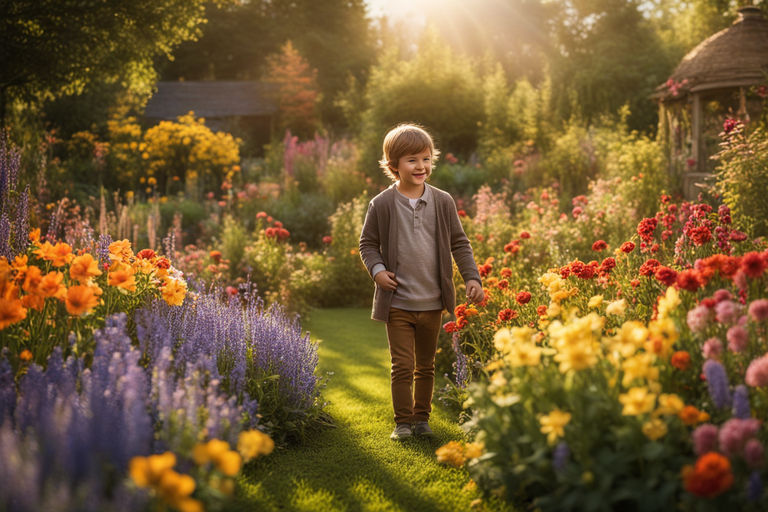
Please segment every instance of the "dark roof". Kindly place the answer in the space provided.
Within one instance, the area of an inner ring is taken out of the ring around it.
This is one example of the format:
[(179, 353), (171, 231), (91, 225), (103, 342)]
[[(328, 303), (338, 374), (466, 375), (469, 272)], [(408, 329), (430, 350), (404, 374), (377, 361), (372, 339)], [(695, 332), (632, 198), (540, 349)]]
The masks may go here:
[[(746, 86), (766, 82), (768, 70), (768, 21), (764, 18), (760, 9), (756, 7), (742, 7), (739, 11), (739, 17), (731, 26), (713, 35), (702, 42), (686, 55), (669, 78), (676, 84), (683, 84), (679, 89), (678, 97), (684, 97), (687, 93), (713, 89)], [(669, 87), (666, 83), (657, 87), (656, 97), (672, 99)]]
[(261, 82), (249, 81), (214, 81), (188, 82), (157, 82), (157, 90), (147, 104), (144, 115), (148, 118), (161, 119), (174, 119), (193, 110), (196, 116), (211, 118), (237, 116), (267, 116), (275, 113), (277, 109), (275, 102), (271, 97), (272, 86)]

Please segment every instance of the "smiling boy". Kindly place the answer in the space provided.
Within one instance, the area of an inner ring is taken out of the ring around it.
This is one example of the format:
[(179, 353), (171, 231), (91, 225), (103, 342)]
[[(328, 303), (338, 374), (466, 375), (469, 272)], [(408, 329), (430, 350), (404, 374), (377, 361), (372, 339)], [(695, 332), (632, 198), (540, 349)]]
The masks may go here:
[(426, 183), (439, 154), (430, 135), (421, 127), (410, 124), (401, 124), (388, 132), (384, 138), (382, 159), (379, 163), (384, 172), (395, 183), (370, 201), (359, 243), (360, 255), (375, 283), (372, 313), (372, 319), (385, 322), (391, 358), (391, 389), (396, 427), (390, 437), (399, 441), (415, 435), (430, 437), (434, 435), (428, 424), (434, 383), (434, 361), (443, 310), (453, 311), (456, 299), (452, 276), (454, 260), (466, 285), (467, 299), (476, 302), (484, 298), (481, 281), (470, 243), (461, 225), (453, 198), (447, 193)]

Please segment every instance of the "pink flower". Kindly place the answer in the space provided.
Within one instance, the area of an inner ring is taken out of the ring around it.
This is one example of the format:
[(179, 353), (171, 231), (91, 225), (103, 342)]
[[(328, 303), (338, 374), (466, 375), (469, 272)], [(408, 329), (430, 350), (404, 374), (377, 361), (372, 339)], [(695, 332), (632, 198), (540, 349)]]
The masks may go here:
[(752, 302), (749, 306), (748, 310), (749, 314), (755, 322), (760, 322), (765, 321), (768, 317), (768, 299), (759, 299)]
[(746, 384), (753, 387), (757, 387), (768, 386), (768, 353), (759, 358), (753, 360), (747, 369), (745, 379)]
[(730, 350), (737, 353), (745, 350), (748, 345), (748, 331), (741, 325), (736, 325), (727, 330), (727, 334), (728, 346)]
[(730, 291), (726, 289), (718, 289), (713, 295), (713, 297), (717, 303), (724, 301), (732, 299), (732, 295)]
[(583, 208), (579, 206), (577, 206), (572, 209), (572, 215), (575, 219), (576, 218), (583, 212)]
[(748, 440), (744, 448), (744, 457), (746, 461), (751, 468), (758, 468), (762, 466), (764, 462), (764, 446), (758, 439), (754, 438)]
[(732, 325), (737, 319), (740, 314), (740, 308), (738, 304), (730, 300), (724, 300), (717, 303), (715, 307), (716, 320), (727, 325)]
[(747, 441), (755, 436), (759, 429), (759, 421), (753, 418), (745, 419), (732, 418), (721, 427), (718, 438), (720, 447), (724, 454), (731, 456), (742, 453)]
[(718, 437), (718, 429), (715, 425), (706, 423), (701, 425), (695, 429), (692, 435), (694, 444), (694, 449), (697, 455), (702, 455), (705, 453), (716, 450)]
[(700, 305), (690, 310), (687, 314), (687, 323), (689, 327), (694, 333), (701, 332), (705, 330), (709, 321), (710, 313), (709, 309), (705, 305)]
[(722, 353), (723, 349), (723, 344), (718, 338), (714, 337), (706, 340), (702, 347), (702, 353), (706, 359), (718, 359)]

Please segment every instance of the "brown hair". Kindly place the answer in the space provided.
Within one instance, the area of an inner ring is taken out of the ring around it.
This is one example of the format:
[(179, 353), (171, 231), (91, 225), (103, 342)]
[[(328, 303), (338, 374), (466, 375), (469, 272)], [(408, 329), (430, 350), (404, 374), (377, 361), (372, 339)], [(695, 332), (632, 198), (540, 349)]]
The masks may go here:
[(432, 138), (426, 130), (420, 126), (413, 124), (400, 124), (389, 131), (384, 138), (382, 159), (379, 161), (379, 165), (387, 176), (394, 181), (398, 181), (399, 177), (397, 173), (393, 171), (397, 166), (401, 157), (408, 155), (416, 154), (428, 149), (431, 154), (433, 163), (436, 162), (440, 151), (436, 149)]

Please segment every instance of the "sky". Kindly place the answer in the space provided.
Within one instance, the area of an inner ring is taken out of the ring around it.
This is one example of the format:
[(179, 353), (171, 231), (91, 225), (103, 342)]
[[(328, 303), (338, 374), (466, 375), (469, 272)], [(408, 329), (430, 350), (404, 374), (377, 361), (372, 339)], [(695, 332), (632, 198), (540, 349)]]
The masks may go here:
[(424, 10), (430, 8), (434, 7), (440, 4), (439, 0), (366, 0), (366, 3), (369, 7), (369, 14), (374, 18), (383, 15), (396, 18), (403, 18), (409, 16), (416, 16), (420, 22), (424, 23), (425, 17)]

